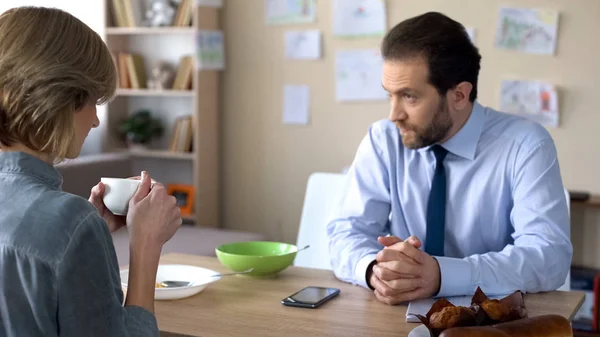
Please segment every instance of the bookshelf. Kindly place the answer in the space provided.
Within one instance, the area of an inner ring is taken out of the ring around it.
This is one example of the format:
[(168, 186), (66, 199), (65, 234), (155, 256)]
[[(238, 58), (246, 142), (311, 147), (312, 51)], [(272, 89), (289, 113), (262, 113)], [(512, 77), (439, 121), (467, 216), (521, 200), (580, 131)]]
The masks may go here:
[(191, 153), (182, 153), (164, 150), (142, 150), (144, 151), (136, 150), (128, 150), (127, 152), (131, 157), (144, 158), (174, 159), (185, 160), (195, 160), (195, 154), (190, 152)]
[(177, 34), (194, 34), (196, 30), (192, 27), (106, 27), (106, 35), (146, 35)]
[(162, 90), (144, 89), (132, 89), (128, 88), (124, 89), (119, 87), (116, 92), (116, 96), (148, 96), (181, 97), (194, 97), (195, 93), (193, 90), (180, 90), (166, 89)]
[[(131, 78), (128, 83), (120, 83), (114, 100), (108, 104), (104, 121), (107, 125), (102, 145), (104, 154), (120, 153), (129, 155), (132, 162), (132, 175), (138, 175), (141, 170), (147, 170), (157, 180), (165, 184), (181, 184), (194, 186), (193, 214), (184, 216), (184, 220), (203, 227), (219, 227), (219, 198), (219, 103), (220, 69), (196, 65), (198, 33), (209, 31), (220, 31), (219, 7), (196, 4), (191, 0), (181, 0), (190, 6), (188, 16), (192, 24), (176, 26), (145, 27), (140, 22), (144, 0), (104, 0), (106, 5), (105, 18), (105, 41), (115, 56), (115, 62), (119, 68), (132, 70), (119, 61), (119, 53), (126, 55), (137, 55), (143, 59), (143, 66), (132, 63), (131, 69), (141, 68), (149, 79), (152, 67), (159, 61), (168, 63), (176, 73), (184, 56), (192, 56), (193, 62), (186, 63), (191, 79), (187, 85), (179, 80), (179, 90), (170, 88), (160, 89), (149, 89), (143, 85), (144, 75), (134, 85)], [(142, 149), (129, 147), (117, 130), (124, 119), (136, 112), (145, 109), (150, 110), (153, 116), (163, 123), (163, 135)], [(173, 150), (173, 137), (177, 134), (175, 126), (189, 116), (191, 128), (186, 128), (191, 134), (184, 135), (190, 146)], [(119, 21), (116, 16), (115, 5), (121, 9)], [(130, 19), (127, 23), (123, 16), (127, 14)]]

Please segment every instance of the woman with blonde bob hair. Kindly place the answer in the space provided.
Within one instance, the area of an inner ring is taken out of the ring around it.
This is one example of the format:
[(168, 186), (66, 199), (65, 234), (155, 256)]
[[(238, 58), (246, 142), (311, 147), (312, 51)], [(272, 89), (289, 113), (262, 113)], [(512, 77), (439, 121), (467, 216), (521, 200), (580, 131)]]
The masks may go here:
[[(152, 184), (149, 174), (142, 172), (141, 182), (129, 205), (127, 217), (114, 216), (102, 203), (104, 186), (100, 183), (94, 187), (88, 200), (61, 191), (62, 178), (53, 164), (67, 158), (77, 157), (90, 130), (99, 125), (95, 106), (109, 101), (114, 94), (117, 81), (115, 68), (110, 52), (99, 36), (83, 23), (71, 15), (58, 9), (35, 7), (20, 7), (0, 14), (0, 336), (158, 336), (157, 324), (153, 314), (155, 279), (162, 245), (171, 238), (181, 223), (181, 216), (174, 197), (168, 195), (163, 184)], [(119, 268), (110, 233), (126, 225), (130, 235), (130, 268), (126, 300), (120, 286)]]

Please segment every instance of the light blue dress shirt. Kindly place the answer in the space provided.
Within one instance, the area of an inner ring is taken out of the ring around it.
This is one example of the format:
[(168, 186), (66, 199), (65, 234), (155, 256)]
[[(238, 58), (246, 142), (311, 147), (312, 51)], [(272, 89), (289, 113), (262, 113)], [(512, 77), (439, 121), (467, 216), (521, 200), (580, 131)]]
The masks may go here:
[[(447, 176), (447, 191), (444, 257), (437, 257), (441, 272), (441, 288), (437, 296), (469, 295), (479, 286), (488, 294), (506, 294), (516, 290), (531, 292), (555, 290), (564, 283), (570, 266), (572, 255), (568, 209), (554, 143), (548, 132), (538, 124), (517, 116), (503, 113), (482, 106), (475, 101), (471, 115), (465, 125), (450, 139), (441, 145), (449, 151), (444, 162)], [(403, 147), (399, 130), (392, 122), (385, 120), (374, 123), (360, 145), (348, 174), (346, 189), (327, 226), (332, 264), (336, 276), (342, 280), (366, 287), (366, 269), (382, 248), (376, 237), (390, 234), (405, 239), (412, 235), (419, 237), (425, 247), (427, 202), (435, 168), (435, 157), (428, 148), (414, 150)]]

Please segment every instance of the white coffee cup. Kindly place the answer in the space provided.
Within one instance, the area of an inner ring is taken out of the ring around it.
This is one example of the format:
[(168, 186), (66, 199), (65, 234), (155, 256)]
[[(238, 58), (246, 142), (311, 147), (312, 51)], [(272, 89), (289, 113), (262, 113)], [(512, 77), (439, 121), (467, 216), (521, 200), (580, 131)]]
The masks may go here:
[(101, 182), (105, 185), (105, 191), (103, 199), (105, 205), (114, 215), (126, 215), (128, 210), (129, 202), (135, 193), (140, 183), (140, 180), (119, 178), (101, 178)]

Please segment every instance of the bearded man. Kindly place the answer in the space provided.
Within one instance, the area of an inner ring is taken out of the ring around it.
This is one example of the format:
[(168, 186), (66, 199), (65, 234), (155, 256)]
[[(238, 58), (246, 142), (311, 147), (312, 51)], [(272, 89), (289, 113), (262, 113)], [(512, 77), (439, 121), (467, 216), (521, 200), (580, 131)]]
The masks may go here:
[(392, 305), (416, 299), (437, 296), (472, 295), (479, 285), (486, 294), (508, 294), (516, 290), (535, 292), (555, 290), (565, 282), (572, 258), (568, 209), (554, 143), (546, 129), (534, 122), (521, 117), (496, 111), (477, 102), (477, 86), (481, 56), (461, 24), (442, 14), (431, 12), (401, 22), (387, 33), (381, 46), (384, 63), (382, 75), (382, 87), (389, 93), (390, 107), (389, 119), (374, 123), (361, 143), (348, 173), (345, 191), (327, 226), (332, 266), (337, 278), (372, 290), (379, 301)]

